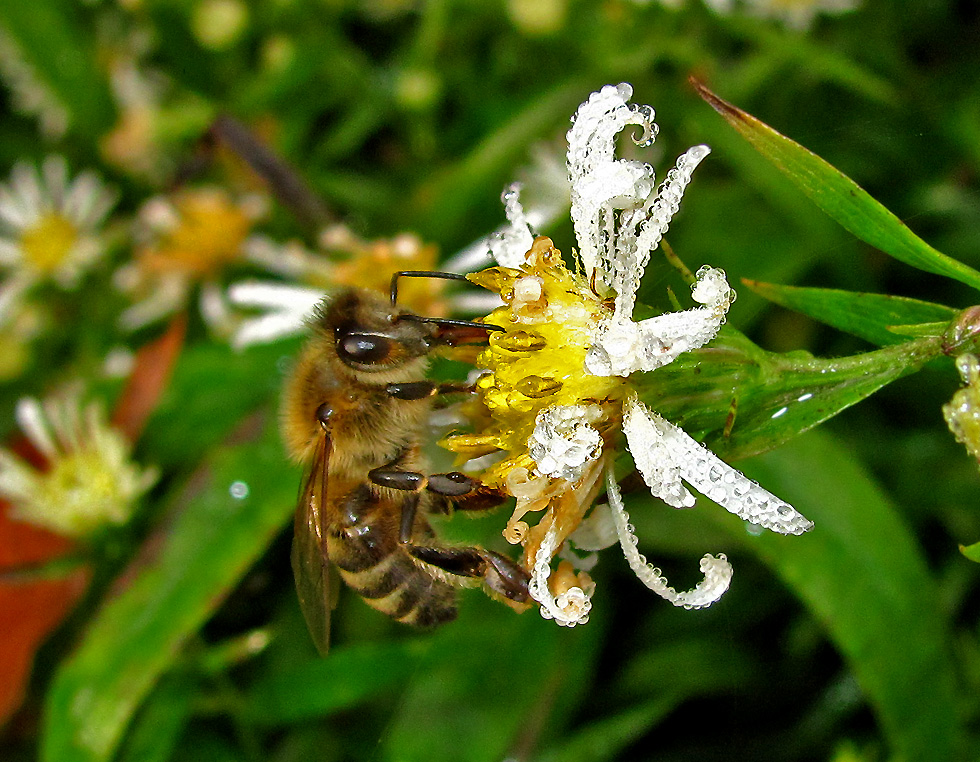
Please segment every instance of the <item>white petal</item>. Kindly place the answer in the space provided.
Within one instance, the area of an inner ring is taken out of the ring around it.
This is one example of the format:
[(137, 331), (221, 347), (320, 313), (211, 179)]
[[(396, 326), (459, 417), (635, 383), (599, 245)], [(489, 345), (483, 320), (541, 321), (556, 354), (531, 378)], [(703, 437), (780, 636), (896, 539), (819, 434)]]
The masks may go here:
[(57, 455), (58, 450), (55, 444), (49, 424), (41, 404), (35, 397), (23, 397), (18, 400), (15, 410), (15, 417), (21, 429), (33, 445), (44, 455), (51, 459)]
[(230, 285), (228, 289), (228, 298), (231, 303), (240, 307), (247, 307), (273, 309), (302, 314), (311, 314), (316, 305), (325, 297), (326, 293), (319, 289), (291, 285), (283, 283), (256, 281), (244, 281)]
[(552, 594), (548, 585), (548, 580), (551, 573), (550, 562), (557, 550), (557, 539), (555, 529), (550, 528), (536, 553), (529, 586), (530, 595), (540, 606), (540, 612), (543, 618), (555, 620), (559, 625), (570, 627), (588, 622), (591, 600), (586, 592), (575, 586), (556, 599)]
[(271, 313), (262, 316), (243, 320), (234, 331), (231, 340), (232, 347), (239, 350), (255, 345), (271, 343), (277, 340), (302, 333), (306, 324), (304, 319), (292, 313)]
[(594, 507), (588, 517), (582, 521), (570, 538), (577, 548), (587, 551), (596, 551), (604, 549), (618, 542), (618, 533), (608, 504), (602, 504)]
[(553, 405), (542, 410), (536, 417), (534, 429), (527, 442), (529, 455), (536, 462), (536, 474), (573, 481), (579, 480), (588, 462), (596, 460), (601, 455), (603, 441), (600, 434), (591, 424), (601, 417), (601, 412), (597, 405)]
[(624, 82), (618, 86), (609, 85), (592, 94), (587, 102), (581, 105), (573, 119), (573, 125), (567, 136), (569, 144), (567, 162), (571, 187), (571, 214), (580, 255), (587, 274), (595, 271), (599, 280), (615, 288), (616, 236), (614, 210), (641, 206), (655, 191), (655, 180), (652, 167), (641, 162), (616, 159), (616, 137), (628, 125), (634, 124), (643, 128), (645, 141), (649, 143), (656, 132), (652, 109), (628, 104), (633, 88)]
[(585, 368), (594, 375), (605, 376), (616, 375), (624, 377), (638, 371), (650, 371), (668, 364), (681, 354), (700, 347), (715, 337), (725, 320), (734, 295), (728, 284), (723, 271), (703, 266), (691, 294), (705, 306), (668, 313), (636, 323), (617, 316), (608, 319), (599, 325), (593, 338), (593, 344), (586, 357)]
[(732, 568), (723, 553), (716, 557), (707, 554), (701, 559), (700, 568), (705, 578), (692, 590), (680, 593), (670, 586), (661, 571), (647, 562), (646, 558), (637, 549), (637, 539), (633, 533), (615, 478), (613, 466), (610, 462), (606, 477), (609, 504), (624, 554), (631, 568), (640, 580), (650, 589), (676, 606), (689, 609), (706, 607), (718, 600), (728, 589), (732, 576)]
[(519, 198), (520, 185), (516, 183), (508, 187), (502, 197), (509, 226), (492, 235), (489, 240), (490, 250), (495, 261), (503, 267), (518, 268), (525, 262), (525, 256), (533, 243), (534, 238)]
[[(677, 427), (633, 399), (628, 402), (626, 416), (635, 424), (645, 421), (637, 427), (642, 433), (642, 438), (657, 441), (669, 460), (670, 466), (661, 466), (662, 470), (669, 470), (672, 475), (677, 474), (701, 493), (742, 519), (780, 533), (798, 535), (812, 528), (813, 524), (791, 506), (746, 477)], [(636, 442), (636, 450), (627, 433), (628, 444), (635, 458), (645, 461), (646, 453), (641, 442)], [(637, 467), (646, 480), (646, 474), (637, 462)]]
[(623, 430), (637, 469), (654, 496), (677, 508), (693, 507), (696, 502), (694, 497), (681, 483), (682, 472), (680, 466), (663, 433), (645, 406), (631, 398), (624, 407)]

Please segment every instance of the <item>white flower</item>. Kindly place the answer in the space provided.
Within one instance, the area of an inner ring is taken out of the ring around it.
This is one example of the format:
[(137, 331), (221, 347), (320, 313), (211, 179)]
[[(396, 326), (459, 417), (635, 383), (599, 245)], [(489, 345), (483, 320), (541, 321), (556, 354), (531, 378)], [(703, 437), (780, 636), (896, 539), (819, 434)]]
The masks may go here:
[(184, 308), (194, 287), (200, 286), (199, 308), (207, 324), (219, 335), (229, 334), (233, 328), (230, 309), (219, 281), (224, 271), (243, 260), (253, 224), (267, 212), (267, 200), (262, 194), (250, 194), (235, 198), (216, 186), (180, 190), (172, 195), (151, 198), (139, 209), (135, 234), (139, 243), (135, 258), (118, 269), (114, 276), (115, 285), (135, 302), (120, 315), (120, 323), (126, 330), (135, 330)]
[(46, 467), (40, 470), (5, 449), (0, 449), (0, 494), (12, 503), (12, 516), (68, 536), (86, 536), (107, 525), (121, 525), (130, 518), (136, 502), (157, 480), (157, 472), (152, 469), (141, 469), (130, 461), (130, 445), (119, 431), (108, 426), (102, 408), (93, 402), (82, 411), (76, 396), (50, 398), (43, 403), (33, 398), (22, 398), (17, 404), (16, 417), (21, 429), (35, 449), (46, 460)]
[(86, 269), (93, 265), (104, 252), (104, 244), (98, 231), (116, 201), (116, 194), (107, 188), (95, 173), (86, 171), (70, 181), (66, 162), (62, 156), (50, 156), (43, 162), (40, 173), (32, 163), (20, 162), (14, 166), (9, 182), (0, 184), (0, 267), (10, 270), (11, 274), (0, 291), (0, 302), (10, 299), (37, 283), (51, 280), (63, 288), (73, 288)]
[[(515, 535), (526, 543), (525, 558), (532, 576), (531, 595), (541, 606), (542, 615), (570, 626), (583, 620), (589, 608), (576, 595), (565, 599), (566, 612), (548, 586), (550, 562), (572, 530), (582, 522), (582, 499), (595, 493), (596, 469), (605, 470), (610, 510), (595, 513), (579, 547), (594, 551), (617, 538), (633, 570), (647, 586), (679, 607), (697, 608), (709, 605), (724, 593), (731, 579), (731, 568), (724, 556), (705, 556), (700, 567), (706, 578), (690, 592), (677, 593), (639, 553), (605, 447), (613, 442), (612, 427), (619, 421), (637, 469), (653, 495), (678, 508), (696, 503), (685, 482), (739, 517), (781, 533), (800, 534), (813, 526), (796, 510), (741, 474), (677, 427), (638, 401), (626, 378), (638, 371), (652, 371), (713, 339), (723, 323), (734, 296), (723, 271), (705, 266), (698, 272), (691, 296), (700, 306), (636, 322), (632, 320), (635, 297), (644, 268), (666, 232), (695, 167), (710, 151), (703, 145), (685, 151), (658, 187), (650, 165), (616, 158), (616, 136), (630, 124), (642, 128), (641, 142), (649, 144), (657, 134), (652, 108), (629, 105), (630, 85), (606, 86), (579, 108), (567, 137), (573, 221), (584, 273), (568, 273), (548, 238), (534, 240), (514, 187), (503, 195), (509, 226), (494, 241), (493, 253), (501, 267), (472, 276), (475, 281), (501, 294), (507, 306), (492, 313), (486, 320), (504, 329), (491, 335), (490, 348), (480, 358), (490, 372), (477, 383), (495, 424), (482, 439), (470, 435), (459, 441), (471, 447), (476, 441), (511, 453), (484, 474), (483, 479), (509, 489), (511, 476), (530, 458), (539, 477), (551, 477), (550, 484), (535, 484), (535, 503), (519, 494), (516, 515), (550, 506), (532, 548), (526, 529)], [(536, 421), (530, 435), (525, 433), (529, 414)], [(570, 493), (580, 495), (576, 500), (563, 499)]]

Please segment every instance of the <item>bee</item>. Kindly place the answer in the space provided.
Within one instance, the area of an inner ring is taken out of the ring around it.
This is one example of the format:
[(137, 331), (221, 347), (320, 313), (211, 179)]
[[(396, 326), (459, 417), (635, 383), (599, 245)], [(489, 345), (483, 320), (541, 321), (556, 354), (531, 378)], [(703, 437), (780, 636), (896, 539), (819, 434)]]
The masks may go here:
[(409, 271), (393, 276), (390, 300), (373, 291), (350, 288), (324, 300), (311, 321), (312, 334), (286, 384), (282, 414), (282, 432), (291, 457), (309, 465), (295, 516), (292, 563), (300, 603), (313, 640), (322, 654), (328, 649), (329, 616), (335, 597), (331, 564), (345, 583), (374, 608), (403, 623), (427, 629), (456, 618), (458, 586), (480, 580), (491, 596), (521, 604), (528, 600), (528, 574), (519, 564), (500, 554), (477, 547), (455, 547), (439, 543), (427, 517), (451, 510), (484, 510), (501, 503), (505, 495), (460, 472), (427, 475), (420, 439), (435, 399), (441, 393), (465, 391), (464, 387), (432, 382), (425, 378), (430, 353), (437, 349), (484, 339), (494, 327), (472, 322), (421, 317), (396, 306), (398, 277), (411, 276), (464, 278), (450, 274)]

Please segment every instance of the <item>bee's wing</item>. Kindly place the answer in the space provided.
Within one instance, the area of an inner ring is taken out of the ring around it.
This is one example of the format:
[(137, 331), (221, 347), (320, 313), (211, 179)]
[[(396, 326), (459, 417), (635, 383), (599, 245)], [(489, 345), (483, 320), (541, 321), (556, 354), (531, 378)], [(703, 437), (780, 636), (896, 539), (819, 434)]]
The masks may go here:
[(337, 592), (337, 580), (329, 562), (322, 515), (326, 505), (327, 475), (329, 458), (331, 449), (329, 435), (325, 434), (317, 446), (310, 470), (305, 480), (295, 517), (291, 561), (300, 605), (310, 633), (316, 647), (321, 654), (326, 654), (329, 648), (330, 614), (336, 602)]

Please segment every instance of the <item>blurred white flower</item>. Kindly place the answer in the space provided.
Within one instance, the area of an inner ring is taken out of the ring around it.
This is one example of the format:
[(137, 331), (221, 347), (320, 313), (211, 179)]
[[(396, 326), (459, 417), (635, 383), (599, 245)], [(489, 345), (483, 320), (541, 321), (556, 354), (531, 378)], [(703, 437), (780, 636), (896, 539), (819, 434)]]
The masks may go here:
[(85, 537), (108, 525), (119, 525), (128, 521), (138, 500), (157, 480), (155, 469), (141, 469), (130, 460), (131, 447), (120, 432), (106, 424), (104, 410), (95, 402), (82, 409), (76, 394), (50, 398), (42, 403), (34, 398), (22, 398), (17, 404), (16, 417), (22, 431), (45, 462), (44, 468), (37, 468), (6, 449), (0, 449), (0, 494), (12, 504), (12, 518), (47, 528), (65, 536)]
[(10, 273), (0, 290), (0, 303), (40, 282), (52, 281), (64, 289), (73, 288), (87, 268), (91, 267), (105, 251), (105, 244), (100, 234), (102, 225), (116, 201), (116, 193), (108, 188), (95, 173), (86, 170), (71, 181), (63, 156), (48, 156), (39, 170), (32, 164), (20, 162), (14, 166), (9, 181), (0, 185), (0, 266)]
[(115, 285), (135, 302), (119, 318), (126, 330), (134, 330), (167, 316), (185, 307), (195, 287), (200, 287), (199, 306), (206, 323), (217, 335), (228, 335), (234, 326), (220, 279), (227, 269), (245, 261), (247, 245), (253, 226), (267, 212), (268, 200), (263, 194), (245, 194), (238, 198), (217, 187), (206, 186), (181, 190), (169, 196), (158, 196), (147, 201), (138, 212), (136, 235), (138, 243), (135, 258), (115, 271)]

